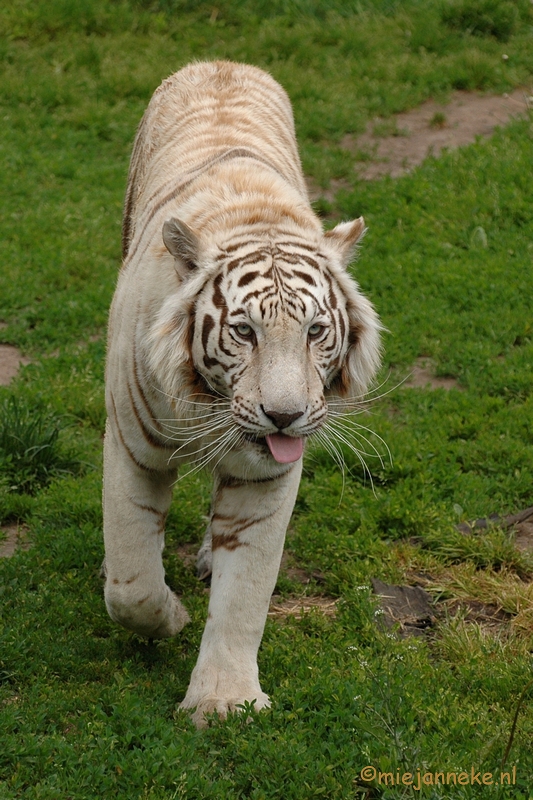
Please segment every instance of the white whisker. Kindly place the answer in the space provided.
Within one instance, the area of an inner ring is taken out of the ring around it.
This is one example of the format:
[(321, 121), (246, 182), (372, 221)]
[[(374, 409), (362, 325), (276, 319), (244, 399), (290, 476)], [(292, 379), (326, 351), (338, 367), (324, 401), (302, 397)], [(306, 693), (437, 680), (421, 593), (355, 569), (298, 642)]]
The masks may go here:
[[(407, 376), (386, 391), (379, 394), (375, 394), (389, 381), (391, 372), (380, 384), (364, 394), (347, 398), (335, 397), (328, 399), (328, 407), (337, 406), (344, 408), (352, 404), (358, 405), (358, 407), (375, 403), (392, 393), (404, 384), (409, 377)], [(342, 413), (349, 414), (356, 413), (360, 413), (365, 409), (359, 408), (351, 410), (348, 409)]]
[(169, 434), (168, 439), (177, 440), (189, 440), (192, 438), (197, 438), (201, 435), (210, 433), (226, 426), (232, 422), (232, 417), (227, 415), (220, 419), (196, 425), (192, 425), (187, 427), (181, 426), (161, 425)]
[(384, 458), (375, 445), (366, 437), (359, 431), (364, 431), (374, 437), (382, 444), (386, 451), (387, 459), (392, 465), (393, 461), (392, 453), (387, 443), (381, 436), (371, 429), (358, 423), (350, 423), (342, 419), (336, 418), (327, 420), (328, 425), (340, 427), (345, 434), (357, 436), (361, 440), (367, 443), (374, 452), (374, 455), (379, 458), (381, 464), (384, 466)]
[[(233, 429), (227, 429), (227, 426), (219, 426), (226, 429), (225, 433), (224, 431), (217, 437), (213, 441), (209, 440), (195, 450), (187, 454), (189, 459), (193, 460), (196, 455), (201, 452), (212, 448), (217, 445), (220, 440), (224, 438), (227, 434), (232, 432)], [(176, 457), (182, 449), (200, 437), (195, 436), (193, 440), (186, 438), (183, 444), (175, 450), (171, 457), (172, 458)], [(201, 438), (204, 439), (205, 435)]]
[(360, 432), (362, 430), (366, 431), (377, 438), (383, 445), (387, 452), (390, 461), (392, 462), (392, 457), (389, 448), (382, 438), (377, 434), (363, 426), (352, 426), (341, 420), (329, 420), (325, 423), (325, 427), (348, 444), (350, 437), (354, 437), (368, 446), (372, 452), (363, 454), (372, 457), (377, 457), (382, 467), (384, 466), (384, 459), (382, 454), (371, 440)]
[(342, 501), (344, 494), (346, 482), (346, 473), (347, 469), (343, 454), (327, 436), (321, 428), (312, 435), (316, 438), (317, 442), (322, 445), (327, 452), (328, 452), (339, 468), (342, 476), (342, 486), (341, 495), (339, 499), (339, 506)]
[[(210, 406), (218, 404), (229, 403), (229, 398), (223, 395), (219, 392), (209, 387), (213, 392), (214, 398), (210, 396), (207, 392), (197, 392), (190, 394), (185, 397), (175, 396), (158, 387), (152, 387), (160, 394), (161, 394), (175, 403), (185, 403), (193, 405), (198, 405), (204, 407)], [(194, 396), (202, 397), (206, 398), (203, 402), (186, 399)]]
[(360, 456), (367, 458), (377, 458), (382, 468), (384, 467), (383, 461), (379, 453), (368, 452), (360, 447), (358, 443), (350, 441), (348, 438), (337, 432), (326, 428), (324, 429), (341, 444), (343, 444), (353, 452), (357, 451)]
[[(362, 450), (353, 442), (349, 438), (338, 431), (326, 427), (326, 429), (331, 434), (342, 444), (343, 444), (355, 454), (359, 460), (366, 458), (378, 458), (381, 468), (385, 467), (382, 458), (378, 451), (369, 453), (364, 450)], [(365, 461), (365, 467), (369, 473), (369, 470)]]
[(162, 424), (167, 423), (182, 423), (187, 424), (192, 421), (204, 419), (210, 419), (220, 417), (226, 415), (231, 414), (230, 408), (213, 411), (205, 414), (198, 414), (194, 413), (190, 416), (182, 418), (175, 417), (167, 418), (159, 418), (157, 421)]
[[(341, 445), (346, 447), (355, 457), (361, 466), (364, 478), (368, 478), (375, 495), (374, 477), (366, 459), (377, 459), (381, 468), (385, 468), (385, 459), (392, 463), (392, 455), (389, 447), (382, 437), (370, 428), (355, 421), (354, 417), (367, 412), (365, 405), (375, 402), (377, 398), (371, 394), (364, 400), (357, 398), (328, 400), (328, 416), (321, 429), (312, 434), (312, 438), (325, 449), (341, 470), (343, 477), (343, 492), (346, 473), (351, 473), (351, 469), (347, 466)], [(357, 408), (347, 409), (348, 403), (357, 401)], [(373, 391), (378, 391), (385, 384), (382, 384)], [(380, 398), (389, 392), (379, 394)]]
[(194, 464), (192, 468), (177, 478), (173, 485), (179, 482), (184, 478), (194, 474), (207, 467), (212, 460), (222, 451), (220, 456), (213, 468), (214, 470), (223, 458), (228, 454), (233, 447), (243, 437), (241, 432), (237, 427), (228, 431), (221, 436), (219, 440), (215, 440), (215, 447), (208, 453), (203, 456)]

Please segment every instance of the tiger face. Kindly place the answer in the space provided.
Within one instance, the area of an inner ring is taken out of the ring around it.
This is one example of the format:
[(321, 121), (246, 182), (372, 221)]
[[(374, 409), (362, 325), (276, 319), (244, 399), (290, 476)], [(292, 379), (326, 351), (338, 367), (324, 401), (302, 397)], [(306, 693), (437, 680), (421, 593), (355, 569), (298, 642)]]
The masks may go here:
[[(360, 394), (377, 357), (377, 328), (368, 304), (345, 273), (343, 264), (364, 232), (364, 221), (360, 219), (306, 242), (296, 237), (269, 237), (262, 240), (227, 240), (210, 255), (211, 269), (203, 271), (209, 276), (190, 301), (194, 324), (190, 345), (190, 357), (195, 371), (212, 392), (228, 400), (233, 425), (240, 434), (235, 441), (238, 449), (252, 451), (257, 457), (287, 465), (302, 457), (305, 439), (320, 429), (328, 415), (327, 397)], [(172, 218), (164, 226), (164, 240), (168, 250), (174, 255), (185, 284), (196, 271), (195, 264), (201, 260), (201, 241), (181, 222)]]

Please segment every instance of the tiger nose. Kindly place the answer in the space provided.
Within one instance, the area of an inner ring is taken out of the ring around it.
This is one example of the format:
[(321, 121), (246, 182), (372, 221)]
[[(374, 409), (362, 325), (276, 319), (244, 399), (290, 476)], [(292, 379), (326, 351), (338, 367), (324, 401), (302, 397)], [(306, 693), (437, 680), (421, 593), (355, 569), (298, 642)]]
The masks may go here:
[(295, 420), (303, 416), (304, 411), (300, 411), (292, 413), (276, 412), (278, 411), (266, 410), (261, 404), (261, 408), (264, 413), (280, 430), (286, 428)]

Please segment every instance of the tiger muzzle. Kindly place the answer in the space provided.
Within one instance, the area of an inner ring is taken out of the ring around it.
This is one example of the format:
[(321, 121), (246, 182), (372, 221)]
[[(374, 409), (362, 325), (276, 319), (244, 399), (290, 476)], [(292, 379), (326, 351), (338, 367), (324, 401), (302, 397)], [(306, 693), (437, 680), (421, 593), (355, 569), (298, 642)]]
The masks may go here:
[(268, 410), (261, 404), (261, 409), (265, 415), (273, 422), (280, 431), (288, 427), (296, 420), (304, 416), (305, 410), (293, 412), (294, 413)]

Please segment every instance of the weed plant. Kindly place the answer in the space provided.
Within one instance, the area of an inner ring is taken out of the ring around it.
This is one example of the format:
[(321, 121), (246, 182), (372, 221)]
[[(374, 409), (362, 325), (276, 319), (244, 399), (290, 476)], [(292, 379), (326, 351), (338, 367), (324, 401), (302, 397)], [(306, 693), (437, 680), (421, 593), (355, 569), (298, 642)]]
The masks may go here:
[(7, 397), (0, 408), (0, 469), (3, 480), (11, 491), (21, 493), (34, 494), (49, 483), (52, 478), (59, 475), (71, 473), (79, 467), (78, 462), (63, 451), (60, 444), (60, 422), (56, 416), (37, 407), (32, 407), (15, 396)]
[(441, 14), (442, 20), (452, 28), (463, 31), (469, 34), (480, 36), (489, 35), (501, 41), (507, 41), (514, 32), (518, 29), (521, 19), (527, 20), (529, 16), (529, 8), (526, 0), (518, 2), (502, 2), (502, 0), (452, 0), (452, 2), (443, 5)]
[[(235, 798), (482, 798), (531, 800), (533, 781), (532, 647), (532, 557), (514, 547), (514, 532), (493, 527), (465, 537), (457, 523), (533, 506), (533, 337), (531, 305), (533, 294), (533, 122), (526, 116), (488, 139), (431, 160), (401, 179), (362, 183), (354, 168), (358, 157), (342, 147), (343, 136), (357, 133), (378, 116), (384, 120), (431, 97), (443, 100), (455, 89), (504, 92), (521, 85), (531, 95), (533, 55), (532, 4), (491, 0), (299, 0), (195, 2), (176, 0), (6, 0), (0, 9), (0, 152), (0, 336), (32, 359), (12, 385), (0, 389), (1, 519), (25, 524), (32, 547), (0, 562), (0, 800)], [(367, 413), (355, 418), (382, 457), (367, 458), (367, 471), (347, 449), (345, 476), (322, 449), (310, 451), (288, 538), (288, 571), (282, 571), (276, 591), (282, 598), (321, 593), (338, 600), (335, 618), (318, 612), (268, 621), (260, 653), (262, 683), (274, 706), (248, 723), (249, 710), (198, 733), (178, 707), (197, 656), (207, 605), (205, 589), (177, 551), (201, 540), (209, 505), (210, 481), (198, 474), (179, 482), (169, 519), (165, 563), (169, 582), (182, 596), (193, 619), (177, 639), (152, 643), (130, 635), (112, 623), (105, 612), (99, 574), (103, 553), (100, 504), (105, 322), (120, 260), (120, 218), (131, 144), (143, 110), (160, 80), (194, 58), (247, 60), (267, 69), (286, 86), (293, 102), (304, 169), (318, 187), (338, 178), (344, 188), (316, 202), (328, 225), (363, 213), (370, 229), (354, 272), (387, 326), (383, 371)], [(404, 640), (383, 625), (370, 585), (373, 577), (396, 584), (422, 581), (439, 605), (439, 620), (424, 637)], [(383, 773), (490, 772), (499, 777), (503, 758), (505, 772), (517, 768), (515, 785), (428, 785), (422, 790), (362, 781), (361, 770), (370, 764)], [(404, 387), (417, 359), (430, 360), (436, 375), (455, 379), (451, 391)], [(508, 622), (490, 627), (468, 615), (473, 602), (504, 611)]]

